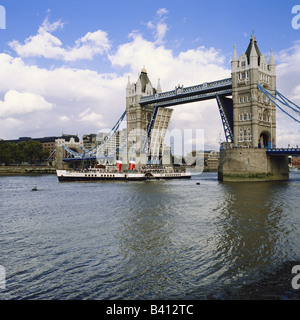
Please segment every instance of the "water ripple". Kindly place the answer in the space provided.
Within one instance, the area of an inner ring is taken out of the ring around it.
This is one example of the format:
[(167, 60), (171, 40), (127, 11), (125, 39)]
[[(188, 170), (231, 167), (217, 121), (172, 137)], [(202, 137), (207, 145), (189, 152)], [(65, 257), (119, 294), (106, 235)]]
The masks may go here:
[[(54, 176), (28, 177), (4, 177), (0, 179), (0, 241), (1, 247), (0, 262), (6, 269), (6, 290), (0, 292), (0, 299), (228, 299), (247, 296), (240, 288), (250, 288), (256, 295), (270, 293), (275, 281), (269, 275), (279, 270), (290, 273), (286, 264), (299, 260), (300, 252), (300, 223), (298, 211), (300, 195), (298, 178), (292, 177), (291, 182), (269, 183), (219, 183), (215, 174), (209, 173), (190, 181), (156, 181), (125, 183), (115, 183), (59, 184)], [(284, 285), (274, 291), (274, 296), (294, 298)], [(34, 193), (30, 191), (36, 184), (40, 192)], [(267, 287), (261, 291), (262, 284)], [(248, 298), (254, 298), (250, 292)]]

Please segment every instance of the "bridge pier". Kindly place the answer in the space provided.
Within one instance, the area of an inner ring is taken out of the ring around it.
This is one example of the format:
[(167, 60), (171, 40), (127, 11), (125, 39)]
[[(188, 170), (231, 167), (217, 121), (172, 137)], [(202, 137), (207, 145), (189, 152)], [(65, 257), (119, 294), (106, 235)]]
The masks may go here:
[(220, 149), (220, 163), (218, 171), (218, 177), (219, 181), (273, 181), (288, 180), (289, 178), (288, 156), (284, 155), (280, 155), (276, 156), (267, 154), (265, 149), (253, 148), (234, 148), (230, 149)]

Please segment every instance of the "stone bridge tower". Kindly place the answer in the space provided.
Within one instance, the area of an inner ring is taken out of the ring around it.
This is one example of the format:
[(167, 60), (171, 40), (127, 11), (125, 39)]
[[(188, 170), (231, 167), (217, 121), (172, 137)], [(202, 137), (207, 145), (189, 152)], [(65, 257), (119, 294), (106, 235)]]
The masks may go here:
[(218, 178), (222, 181), (259, 181), (288, 180), (289, 176), (288, 161), (287, 156), (273, 156), (267, 154), (267, 148), (276, 148), (276, 113), (275, 106), (258, 88), (258, 83), (275, 96), (276, 94), (276, 66), (272, 51), (268, 63), (266, 56), (260, 53), (254, 33), (251, 38), (250, 43), (245, 53), (238, 58), (235, 46), (232, 61), (232, 87), (233, 109), (233, 122), (234, 148), (230, 147), (221, 148), (220, 153), (220, 163), (218, 171)]
[(139, 104), (141, 97), (150, 96), (162, 92), (160, 82), (158, 79), (157, 89), (153, 87), (147, 73), (146, 69), (143, 68), (136, 83), (131, 83), (129, 78), (126, 90), (126, 105), (127, 127), (127, 149), (128, 161), (133, 160), (138, 161), (137, 165), (140, 164), (146, 164), (149, 156), (153, 163), (161, 162), (164, 151), (164, 138), (169, 125), (173, 109), (168, 108), (159, 108), (151, 132), (151, 136), (150, 155), (142, 154), (143, 148), (152, 119), (155, 107), (152, 103), (143, 107)]
[(275, 96), (276, 87), (276, 67), (272, 51), (268, 63), (265, 55), (261, 53), (258, 47), (256, 39), (253, 33), (247, 51), (241, 55), (239, 60), (235, 46), (232, 61), (232, 89), (234, 122), (234, 142), (235, 146), (266, 148), (276, 147), (276, 107), (257, 87), (257, 82)]

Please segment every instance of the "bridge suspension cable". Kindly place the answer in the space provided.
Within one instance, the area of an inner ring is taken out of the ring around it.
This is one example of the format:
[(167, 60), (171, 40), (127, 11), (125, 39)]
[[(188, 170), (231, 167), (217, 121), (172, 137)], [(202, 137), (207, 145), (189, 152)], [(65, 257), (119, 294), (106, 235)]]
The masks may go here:
[(87, 155), (92, 156), (90, 155), (94, 155), (106, 146), (107, 142), (108, 143), (118, 130), (120, 126), (126, 115), (126, 111), (125, 111), (115, 125), (107, 135), (93, 148), (91, 150), (87, 151)]
[(127, 146), (127, 137), (125, 137), (122, 142), (118, 145), (112, 150), (108, 152), (107, 156), (112, 155), (117, 151), (123, 150), (123, 148)]
[(276, 90), (275, 92), (276, 92), (277, 97), (272, 94), (258, 83), (257, 85), (259, 90), (272, 102), (283, 112), (291, 118), (297, 122), (300, 123), (300, 120), (296, 119), (294, 115), (291, 114), (282, 107), (280, 106), (278, 102), (279, 102), (285, 106), (286, 107), (290, 109), (294, 112), (299, 116), (300, 116), (300, 107), (288, 99)]
[(48, 162), (52, 157), (56, 151), (56, 149), (54, 149), (52, 153), (51, 153), (47, 159)]
[[(81, 147), (83, 151), (83, 153), (79, 153), (63, 145), (63, 147), (68, 153), (70, 155), (76, 158), (81, 159), (85, 158), (86, 157), (95, 157), (98, 152), (104, 148), (116, 133), (118, 130), (120, 126), (126, 115), (126, 110), (111, 130), (96, 146), (89, 150), (82, 146)], [(115, 148), (117, 149), (120, 145)]]
[(61, 146), (66, 150), (64, 151), (66, 151), (71, 155), (75, 157), (76, 158), (82, 157), (83, 155), (69, 148), (64, 145)]

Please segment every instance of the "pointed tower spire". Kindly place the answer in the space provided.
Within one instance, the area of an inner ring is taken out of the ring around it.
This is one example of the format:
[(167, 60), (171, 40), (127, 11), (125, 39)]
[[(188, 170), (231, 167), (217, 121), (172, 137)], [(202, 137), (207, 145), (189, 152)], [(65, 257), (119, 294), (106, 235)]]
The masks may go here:
[(255, 45), (256, 40), (254, 35), (253, 33), (251, 39), (251, 43), (250, 60), (250, 64), (252, 68), (257, 68), (258, 66), (258, 55)]
[(161, 93), (162, 91), (160, 82), (160, 78), (158, 78), (158, 80), (157, 91), (156, 89), (157, 93)]
[(234, 72), (237, 70), (239, 61), (236, 49), (236, 45), (234, 45), (234, 50), (232, 59), (231, 63), (231, 67), (233, 73)]
[(131, 88), (130, 80), (130, 76), (128, 76), (128, 80), (126, 88), (126, 92), (127, 98), (130, 94), (130, 86)]
[(252, 42), (251, 47), (250, 59), (252, 57), (258, 57), (258, 56), (255, 46), (255, 39), (254, 35), (252, 35), (251, 42)]
[(131, 87), (130, 86), (130, 76), (128, 76), (127, 88)]
[(236, 49), (236, 45), (234, 45), (234, 50), (232, 60), (232, 62), (234, 62), (238, 61), (238, 57)]
[(273, 54), (273, 49), (271, 49), (271, 53), (268, 66), (270, 71), (274, 74), (276, 74), (276, 65), (275, 60)]
[(271, 53), (269, 62), (269, 66), (276, 66), (275, 60), (273, 54), (273, 49), (270, 50)]
[(136, 92), (137, 94), (141, 94), (142, 92), (142, 86), (141, 79), (141, 75), (140, 73), (138, 80), (136, 84)]

